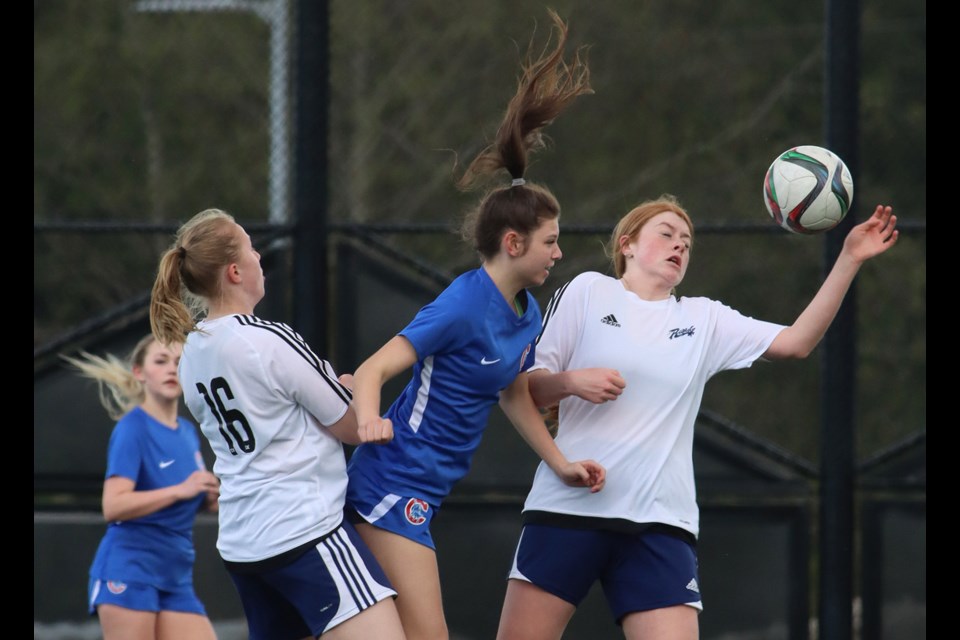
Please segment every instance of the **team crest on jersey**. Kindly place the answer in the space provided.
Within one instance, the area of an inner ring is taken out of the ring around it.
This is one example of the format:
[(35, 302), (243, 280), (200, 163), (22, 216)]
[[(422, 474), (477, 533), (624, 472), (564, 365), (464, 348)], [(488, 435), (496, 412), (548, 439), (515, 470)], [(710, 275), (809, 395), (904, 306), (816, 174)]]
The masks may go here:
[(527, 357), (530, 352), (532, 345), (532, 343), (526, 346), (524, 350), (520, 359), (520, 370), (522, 373), (524, 363)]
[(107, 587), (110, 592), (117, 595), (122, 594), (127, 589), (127, 585), (125, 583), (113, 581), (107, 581), (106, 584)]
[(411, 498), (407, 503), (404, 511), (406, 519), (413, 525), (420, 525), (427, 521), (426, 513), (429, 511), (429, 505), (425, 501), (415, 498)]

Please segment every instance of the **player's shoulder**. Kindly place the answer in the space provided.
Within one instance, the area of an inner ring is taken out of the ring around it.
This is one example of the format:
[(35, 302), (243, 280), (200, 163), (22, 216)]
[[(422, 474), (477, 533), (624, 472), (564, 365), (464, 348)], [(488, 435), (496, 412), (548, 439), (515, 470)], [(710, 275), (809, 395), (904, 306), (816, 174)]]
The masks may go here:
[(676, 299), (676, 303), (677, 307), (689, 313), (708, 313), (712, 315), (717, 315), (730, 312), (737, 313), (734, 309), (722, 302), (705, 296), (682, 296)]
[(613, 286), (618, 284), (617, 280), (605, 274), (595, 271), (586, 271), (579, 274), (569, 281), (569, 286), (576, 287), (588, 288), (600, 286)]
[[(254, 367), (286, 362), (288, 358), (303, 358), (315, 364), (319, 359), (302, 337), (286, 323), (266, 320), (253, 315), (236, 314), (200, 324), (199, 331), (190, 335), (185, 346), (181, 363), (181, 370), (188, 369), (192, 366), (201, 366), (197, 362), (205, 362), (212, 365), (218, 362), (230, 361), (241, 367), (246, 366)], [(194, 344), (205, 357), (195, 358)]]
[(267, 320), (254, 315), (242, 314), (235, 314), (229, 318), (226, 326), (231, 327), (234, 331), (252, 335), (268, 337), (295, 333), (293, 329), (286, 323), (278, 321)]
[(111, 434), (111, 442), (117, 442), (121, 441), (126, 442), (136, 441), (143, 438), (148, 431), (148, 424), (149, 416), (141, 407), (135, 406), (125, 414), (118, 419), (113, 428)]
[(465, 272), (456, 277), (441, 293), (439, 297), (452, 297), (456, 298), (463, 297), (469, 297), (490, 288), (491, 286), (495, 287), (489, 275), (481, 268), (476, 268)]
[(225, 325), (232, 337), (240, 341), (235, 345), (242, 348), (251, 347), (257, 349), (285, 348), (293, 344), (303, 344), (303, 339), (294, 329), (284, 322), (266, 320), (257, 316), (238, 314), (230, 317)]
[(140, 428), (148, 419), (148, 415), (140, 406), (135, 406), (118, 419), (114, 428), (115, 431), (123, 431)]
[(453, 280), (428, 306), (432, 307), (437, 311), (441, 311), (445, 315), (455, 316), (465, 319), (478, 318), (478, 309), (490, 303), (499, 292), (494, 283), (482, 268), (478, 268), (465, 272)]
[(729, 306), (724, 303), (715, 299), (704, 296), (679, 296), (677, 299), (678, 303), (687, 305), (710, 306)]
[(586, 271), (577, 275), (557, 288), (554, 293), (554, 297), (558, 299), (568, 295), (572, 296), (583, 295), (587, 292), (597, 289), (607, 289), (619, 285), (617, 280), (599, 272), (593, 271)]

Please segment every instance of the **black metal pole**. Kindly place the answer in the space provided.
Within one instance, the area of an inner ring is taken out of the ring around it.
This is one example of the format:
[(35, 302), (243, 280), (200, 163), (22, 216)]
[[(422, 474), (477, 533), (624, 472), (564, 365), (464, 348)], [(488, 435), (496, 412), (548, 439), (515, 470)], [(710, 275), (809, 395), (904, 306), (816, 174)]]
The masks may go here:
[(293, 305), (294, 327), (319, 354), (328, 353), (327, 336), (328, 285), (327, 272), (327, 134), (329, 83), (328, 39), (329, 17), (327, 2), (319, 0), (300, 0), (296, 3), (295, 28), (295, 125), (294, 199), (295, 231), (292, 239), (294, 250)]
[[(855, 288), (853, 284), (824, 339), (822, 362), (822, 383), (821, 481), (819, 615), (820, 640), (848, 640), (852, 635), (853, 568), (854, 564), (854, 418), (856, 342)], [(860, 17), (859, 0), (826, 0), (825, 69), (825, 144), (847, 163), (856, 186), (859, 163), (858, 132)], [(858, 201), (855, 188), (852, 208), (840, 225), (825, 235), (824, 274), (833, 266), (848, 232), (854, 224)]]

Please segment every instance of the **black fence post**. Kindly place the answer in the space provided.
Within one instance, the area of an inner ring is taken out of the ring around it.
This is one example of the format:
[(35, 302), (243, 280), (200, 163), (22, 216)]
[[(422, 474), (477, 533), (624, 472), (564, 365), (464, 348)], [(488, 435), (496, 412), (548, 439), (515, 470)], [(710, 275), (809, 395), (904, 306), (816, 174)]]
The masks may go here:
[(293, 210), (295, 218), (293, 238), (294, 251), (293, 304), (294, 327), (319, 354), (328, 354), (327, 335), (328, 285), (327, 270), (327, 133), (329, 90), (329, 67), (328, 44), (329, 16), (327, 2), (315, 0), (299, 0), (295, 17), (295, 120), (294, 135), (295, 159), (294, 166), (295, 178)]
[[(855, 286), (854, 282), (824, 340), (822, 361), (821, 502), (820, 533), (819, 622), (820, 640), (848, 640), (852, 635), (853, 570), (854, 564), (854, 419), (856, 343)], [(858, 0), (826, 0), (825, 62), (825, 145), (839, 155), (847, 164), (856, 185), (859, 166), (858, 139), (860, 8)], [(856, 196), (850, 210), (840, 225), (825, 235), (824, 270), (829, 271), (842, 248), (844, 238), (855, 223)]]

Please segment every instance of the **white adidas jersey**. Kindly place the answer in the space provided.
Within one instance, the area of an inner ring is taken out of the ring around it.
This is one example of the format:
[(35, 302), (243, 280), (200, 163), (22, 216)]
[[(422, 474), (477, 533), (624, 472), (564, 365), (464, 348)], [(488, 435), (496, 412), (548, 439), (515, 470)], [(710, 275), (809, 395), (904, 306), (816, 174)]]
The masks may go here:
[(352, 394), (340, 384), (329, 363), (315, 355), (301, 337), (285, 324), (265, 321), (250, 315), (231, 315), (199, 323), (199, 330), (189, 333), (178, 369), (186, 403), (216, 455), (213, 471), (220, 480), (218, 551), (226, 561), (251, 562), (270, 558), (326, 534), (341, 523), (347, 479), (343, 446), (323, 425), (335, 424), (347, 411)]
[(530, 510), (673, 525), (698, 535), (699, 523), (692, 458), (694, 425), (706, 381), (718, 371), (748, 367), (763, 354), (784, 326), (749, 318), (717, 301), (701, 297), (646, 301), (626, 290), (620, 281), (596, 272), (583, 273), (555, 293), (546, 310), (533, 368), (554, 372), (593, 367), (616, 368), (626, 381), (626, 389), (616, 400), (597, 405), (572, 396), (561, 401), (557, 445), (569, 460), (594, 459), (607, 468), (605, 489), (595, 494), (565, 485), (544, 463), (540, 464), (523, 510)]

